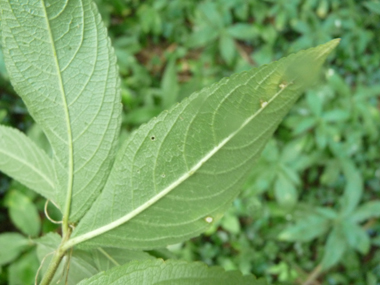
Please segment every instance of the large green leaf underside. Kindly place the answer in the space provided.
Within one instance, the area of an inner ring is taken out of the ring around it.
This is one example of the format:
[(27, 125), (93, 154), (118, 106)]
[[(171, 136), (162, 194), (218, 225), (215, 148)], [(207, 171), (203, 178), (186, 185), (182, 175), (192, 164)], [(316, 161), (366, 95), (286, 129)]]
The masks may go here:
[(238, 193), (259, 154), (281, 121), (302, 92), (314, 79), (326, 57), (339, 41), (335, 40), (325, 44), (293, 55), (268, 65), (235, 75), (197, 93), (168, 111), (144, 125), (131, 135), (120, 150), (106, 185), (98, 199), (81, 221), (73, 234), (74, 239), (67, 246), (87, 241), (82, 246), (116, 246), (130, 248), (156, 248), (186, 240), (206, 230), (210, 224), (220, 217)]
[(22, 97), (35, 121), (41, 126), (52, 146), (54, 157), (54, 168), (59, 181), (54, 194), (56, 203), (67, 214), (70, 205), (70, 221), (76, 221), (81, 217), (96, 198), (104, 185), (114, 156), (114, 144), (119, 133), (120, 109), (118, 74), (114, 53), (95, 5), (89, 0), (40, 0), (30, 1), (26, 0), (14, 1), (1, 0), (1, 15), (3, 50), (7, 68), (13, 85), (18, 94)]
[(166, 261), (160, 260), (150, 260), (141, 262), (131, 262), (121, 267), (115, 268), (107, 272), (103, 272), (79, 283), (81, 285), (85, 285), (89, 284), (93, 285), (114, 284), (135, 285), (154, 284), (167, 285), (172, 284), (191, 285), (196, 284), (203, 285), (229, 285), (234, 284), (264, 285), (266, 281), (258, 280), (252, 275), (243, 276), (240, 272), (234, 271), (225, 272), (221, 267), (210, 267), (199, 262), (192, 263), (183, 261), (171, 260)]
[(43, 150), (38, 147), (35, 143), (22, 133), (16, 129), (0, 125), (0, 170), (9, 176), (18, 181), (49, 199), (53, 199), (54, 190), (56, 182), (53, 170), (53, 164), (51, 160)]

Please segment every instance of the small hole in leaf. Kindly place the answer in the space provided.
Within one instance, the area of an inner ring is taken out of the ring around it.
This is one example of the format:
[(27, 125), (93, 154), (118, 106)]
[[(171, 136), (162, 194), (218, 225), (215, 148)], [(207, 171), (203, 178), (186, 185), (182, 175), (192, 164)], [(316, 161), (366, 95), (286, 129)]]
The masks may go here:
[(206, 222), (208, 223), (212, 223), (213, 222), (213, 218), (211, 216), (207, 216), (205, 219)]
[(261, 99), (260, 106), (261, 104), (261, 108), (263, 108), (269, 103), (266, 101), (262, 101)]
[(161, 173), (161, 177), (164, 178), (167, 176), (163, 173), (162, 175)]
[(151, 141), (155, 141), (156, 139), (157, 138), (153, 135), (150, 137)]

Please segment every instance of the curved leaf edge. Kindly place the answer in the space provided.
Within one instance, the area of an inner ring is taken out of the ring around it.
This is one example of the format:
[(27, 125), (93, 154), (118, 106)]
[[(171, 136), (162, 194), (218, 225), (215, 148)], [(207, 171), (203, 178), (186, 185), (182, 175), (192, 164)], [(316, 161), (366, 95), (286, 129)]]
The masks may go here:
[[(174, 112), (180, 107), (184, 108), (184, 105), (190, 104), (197, 96), (215, 91), (216, 89), (228, 84), (229, 81), (238, 77), (246, 75), (248, 73), (253, 74), (273, 64), (279, 64), (285, 61), (291, 61), (295, 58), (300, 58), (314, 50), (318, 49), (321, 50), (321, 55), (327, 55), (337, 46), (341, 39), (335, 39), (324, 44), (297, 52), (268, 64), (235, 74), (229, 77), (226, 77), (215, 83), (210, 86), (206, 87), (199, 91), (194, 93), (171, 108), (160, 113), (159, 116), (152, 119), (147, 123), (142, 125), (131, 134), (124, 142), (118, 151), (117, 158), (113, 166), (117, 165), (118, 159), (123, 157), (130, 142), (134, 140), (135, 137), (141, 134), (147, 134), (158, 123), (165, 120), (166, 117), (169, 113)], [(113, 226), (107, 225), (96, 229), (86, 233), (82, 233), (78, 234), (78, 230), (73, 232), (72, 239), (68, 241), (67, 248), (83, 242), (84, 241), (100, 235), (120, 225), (113, 222)], [(92, 207), (96, 207), (96, 202), (95, 202), (89, 211), (91, 211)], [(112, 170), (109, 179), (112, 175)]]
[[(263, 279), (257, 279), (253, 274), (243, 275), (239, 270), (227, 271), (219, 266), (209, 266), (202, 262), (192, 262), (181, 260), (173, 260), (153, 259), (155, 260), (137, 261), (133, 261), (126, 264), (95, 275), (90, 278), (82, 280), (78, 285), (85, 285), (90, 284), (95, 285), (100, 284), (113, 284), (113, 282), (122, 282), (126, 285), (134, 285), (145, 284), (143, 279), (136, 280), (127, 276), (130, 274), (143, 271), (144, 278), (150, 274), (154, 276), (155, 281), (160, 284), (174, 284), (172, 283), (165, 283), (168, 282), (179, 282), (181, 278), (186, 279), (191, 282), (197, 282), (197, 284), (206, 284), (205, 281), (211, 285), (232, 284), (226, 282), (238, 282), (234, 284), (241, 284), (264, 285), (268, 283)], [(165, 280), (161, 279), (165, 277), (165, 269), (170, 271), (171, 275)], [(209, 283), (211, 278), (215, 278), (214, 282)], [(187, 269), (192, 272), (183, 272)]]

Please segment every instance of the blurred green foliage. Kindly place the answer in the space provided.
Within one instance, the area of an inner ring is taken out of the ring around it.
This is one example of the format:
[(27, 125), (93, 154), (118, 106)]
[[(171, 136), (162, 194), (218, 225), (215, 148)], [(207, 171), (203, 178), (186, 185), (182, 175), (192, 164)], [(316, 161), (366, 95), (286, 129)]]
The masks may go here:
[[(115, 47), (122, 79), (122, 100), (124, 107), (122, 137), (157, 114), (203, 87), (231, 74), (270, 62), (295, 51), (320, 44), (337, 37), (343, 38), (319, 84), (298, 102), (266, 148), (243, 191), (221, 221), (202, 236), (170, 247), (171, 252), (154, 252), (158, 256), (174, 256), (189, 260), (201, 260), (210, 265), (217, 265), (265, 277), (270, 282), (300, 283), (317, 279), (320, 284), (380, 284), (380, 78), (380, 1), (301, 0), (289, 1), (234, 0), (198, 1), (174, 0), (96, 0)], [(29, 239), (58, 228), (43, 216), (44, 201), (31, 191), (5, 177), (0, 175), (1, 208), (0, 213), (0, 248), (8, 251), (0, 255), (0, 284), (32, 284), (38, 264), (32, 243)], [(8, 81), (3, 61), (0, 56), (0, 123), (15, 126), (25, 131), (38, 143), (48, 151), (48, 145), (38, 129), (32, 128), (32, 121), (19, 98), (14, 93)], [(48, 211), (53, 219), (60, 220), (59, 214), (52, 205), (48, 205)]]

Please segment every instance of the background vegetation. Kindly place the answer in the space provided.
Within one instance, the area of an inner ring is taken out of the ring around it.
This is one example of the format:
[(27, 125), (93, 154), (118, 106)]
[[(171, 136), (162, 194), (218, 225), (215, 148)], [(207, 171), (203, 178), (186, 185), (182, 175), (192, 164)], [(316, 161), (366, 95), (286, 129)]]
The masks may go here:
[[(210, 265), (220, 265), (227, 269), (236, 269), (264, 277), (270, 282), (322, 284), (380, 284), (380, 67), (380, 2), (373, 1), (303, 0), (286, 1), (236, 0), (197, 1), (175, 0), (97, 0), (98, 5), (116, 50), (122, 81), (122, 98), (124, 109), (122, 132), (125, 136), (138, 126), (199, 89), (231, 74), (270, 62), (295, 51), (320, 44), (337, 37), (342, 38), (341, 44), (328, 64), (319, 84), (298, 102), (268, 145), (241, 194), (234, 202), (230, 210), (219, 223), (205, 234), (190, 241), (170, 247), (172, 257), (190, 260), (201, 260)], [(43, 216), (44, 200), (31, 191), (0, 174), (0, 248), (2, 252), (0, 284), (32, 284), (39, 263), (33, 246), (16, 243), (19, 235), (37, 237), (47, 232), (60, 229)], [(14, 126), (28, 133), (35, 140), (49, 148), (39, 129), (35, 127), (22, 102), (15, 94), (9, 83), (2, 58), (0, 58), (0, 123)], [(10, 247), (1, 240), (5, 233), (14, 237), (15, 244)], [(53, 207), (48, 206), (50, 215), (59, 219)], [(159, 256), (166, 253), (154, 252)]]

